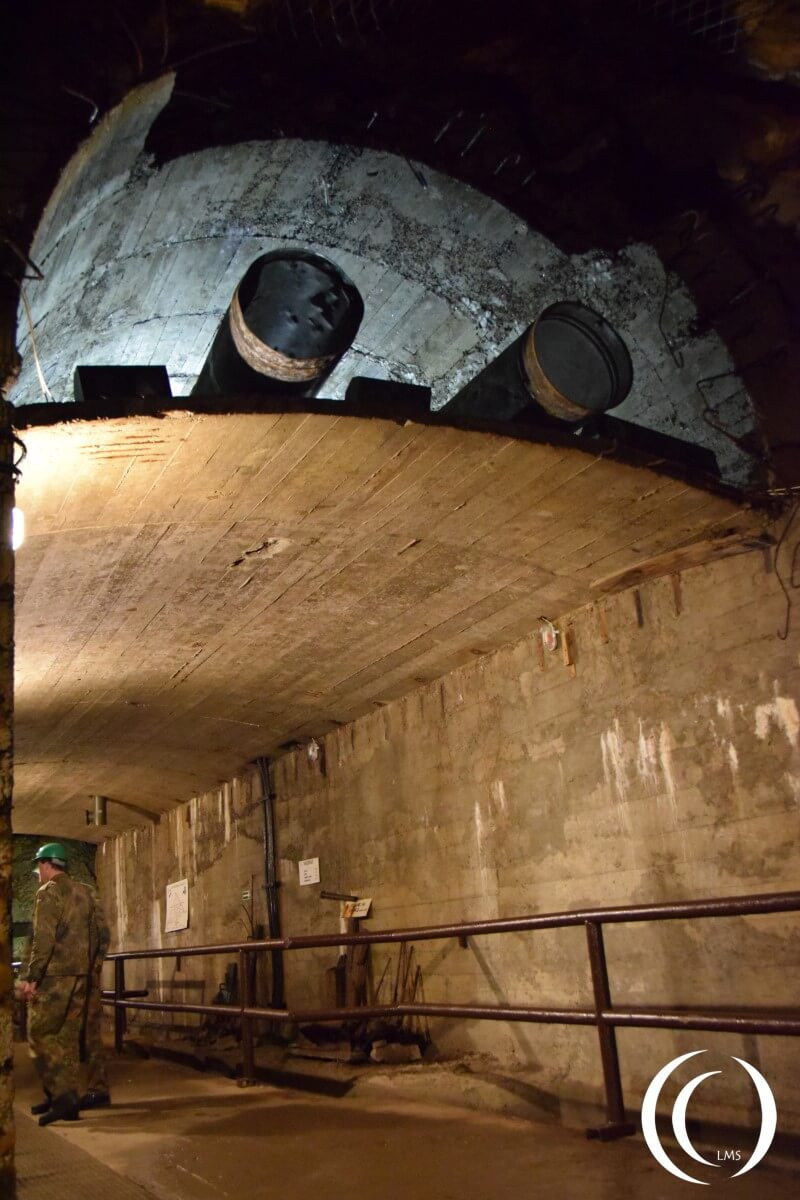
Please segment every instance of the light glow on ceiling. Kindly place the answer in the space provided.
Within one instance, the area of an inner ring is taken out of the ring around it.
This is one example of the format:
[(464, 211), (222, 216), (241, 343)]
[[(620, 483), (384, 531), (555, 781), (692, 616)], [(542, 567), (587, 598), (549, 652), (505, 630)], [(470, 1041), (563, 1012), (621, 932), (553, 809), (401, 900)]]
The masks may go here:
[(12, 551), (18, 550), (23, 543), (25, 538), (25, 520), (23, 511), (15, 506), (12, 511)]

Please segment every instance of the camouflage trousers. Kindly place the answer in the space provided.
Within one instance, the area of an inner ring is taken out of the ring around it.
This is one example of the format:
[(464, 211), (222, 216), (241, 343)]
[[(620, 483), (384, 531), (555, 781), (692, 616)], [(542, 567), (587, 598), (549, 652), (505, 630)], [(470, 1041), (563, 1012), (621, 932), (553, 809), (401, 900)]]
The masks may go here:
[(52, 976), (43, 979), (29, 1008), (28, 1025), (28, 1038), (29, 1048), (45, 1090), (55, 1097), (70, 1091), (78, 1091), (79, 1077), (80, 1040), (85, 1014), (88, 981), (86, 976)]
[(90, 977), (90, 985), (86, 1008), (86, 1016), (84, 1034), (85, 1059), (87, 1072), (87, 1091), (108, 1092), (109, 1086), (105, 1063), (105, 1057), (102, 1036), (102, 1008), (101, 993), (102, 985), (100, 972), (98, 971)]

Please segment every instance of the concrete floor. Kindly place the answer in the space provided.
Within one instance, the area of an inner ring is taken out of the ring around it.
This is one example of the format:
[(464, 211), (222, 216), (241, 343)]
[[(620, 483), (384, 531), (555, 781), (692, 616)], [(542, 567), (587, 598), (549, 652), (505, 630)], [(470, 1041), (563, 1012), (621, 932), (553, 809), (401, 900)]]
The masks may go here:
[[(579, 1132), (519, 1119), (391, 1099), (327, 1098), (263, 1086), (241, 1091), (229, 1080), (155, 1060), (124, 1060), (112, 1063), (113, 1108), (86, 1114), (79, 1124), (59, 1124), (37, 1133), (58, 1140), (54, 1145), (93, 1157), (100, 1173), (107, 1168), (157, 1200), (201, 1200), (245, 1196), (250, 1200), (320, 1200), (495, 1200), (499, 1197), (555, 1197), (561, 1200), (675, 1200), (686, 1197), (688, 1185), (666, 1174), (653, 1160), (639, 1138), (605, 1145), (588, 1142)], [(764, 1164), (735, 1183), (736, 1200), (786, 1200), (797, 1195), (800, 1171), (775, 1170)], [(40, 1093), (24, 1049), (17, 1056), (17, 1101), (22, 1114)], [(58, 1184), (59, 1200), (88, 1195), (72, 1169)], [(35, 1195), (24, 1173), (32, 1171), (33, 1155), (20, 1155), (21, 1200)], [(732, 1195), (725, 1179), (711, 1183), (709, 1195)]]
[[(153, 1194), (117, 1173), (64, 1138), (55, 1137), (47, 1130), (39, 1127), (36, 1118), (18, 1110), (16, 1117), (16, 1163), (18, 1178), (15, 1200), (52, 1200), (56, 1196), (69, 1200), (148, 1200), (153, 1200)], [(10, 1200), (5, 1192), (0, 1192), (4, 1200)]]

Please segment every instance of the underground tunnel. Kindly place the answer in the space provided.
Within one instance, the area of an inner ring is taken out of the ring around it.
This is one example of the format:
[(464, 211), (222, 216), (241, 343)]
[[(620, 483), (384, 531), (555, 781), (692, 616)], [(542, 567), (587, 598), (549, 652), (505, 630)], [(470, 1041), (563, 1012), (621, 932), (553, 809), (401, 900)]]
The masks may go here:
[[(555, 16), (535, 35), (511, 4), (489, 20), (467, 4), (460, 33), (427, 12), (429, 49), (418, 52), (423, 5), (265, 4), (218, 7), (125, 5), (105, 70), (63, 90), (36, 171), (10, 156), (28, 189), (7, 239), (18, 360), (7, 385), (4, 518), (24, 514), (24, 542), (4, 547), (6, 716), (15, 733), (4, 745), (8, 954), (23, 974), (34, 917), (30, 859), (42, 842), (65, 843), (77, 878), (96, 883), (112, 934), (103, 980), (113, 1103), (52, 1135), (85, 1171), (107, 1169), (142, 1196), (272, 1195), (244, 1166), (271, 1127), (275, 1180), (305, 1193), (334, 1141), (362, 1146), (353, 1176), (333, 1185), (386, 1194), (377, 1145), (396, 1121), (433, 1161), (443, 1152), (414, 1123), (445, 1121), (475, 1146), (459, 1194), (497, 1195), (486, 1164), (499, 1154), (511, 1188), (515, 1121), (567, 1156), (589, 1130), (586, 1172), (598, 1194), (628, 1173), (633, 1194), (675, 1180), (635, 1133), (649, 1084), (666, 1063), (702, 1050), (715, 1075), (693, 1094), (689, 1130), (696, 1143), (757, 1157), (758, 1097), (738, 1058), (767, 1079), (779, 1113), (772, 1155), (741, 1186), (787, 1195), (800, 1125), (796, 1093), (798, 711), (795, 589), (796, 149), (800, 142), (790, 13), (779, 37), (741, 12), (697, 27), (647, 25), (640, 10), (601, 32), (587, 0), (576, 45)], [(21, 1061), (24, 1013), (17, 1002), (19, 1196), (33, 1196), (32, 1077)], [(410, 1198), (445, 1194), (446, 1177), (404, 1178), (401, 1142), (390, 1172)], [(56, 67), (88, 54), (67, 29)], [(713, 1173), (677, 1148), (670, 1158), (707, 1182)], [(307, 1164), (290, 1158), (298, 1130), (310, 1139)], [(562, 1163), (551, 1191), (572, 1196)], [(24, 87), (50, 86), (30, 64)], [(528, 1164), (545, 1186), (546, 1157)], [(692, 1059), (670, 1087), (698, 1072)]]

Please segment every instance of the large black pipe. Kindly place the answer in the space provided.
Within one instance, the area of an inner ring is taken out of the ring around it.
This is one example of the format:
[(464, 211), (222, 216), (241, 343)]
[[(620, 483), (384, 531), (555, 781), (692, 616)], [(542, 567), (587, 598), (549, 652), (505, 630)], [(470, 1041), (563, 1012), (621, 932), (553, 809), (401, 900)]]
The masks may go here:
[[(282, 937), (278, 891), (276, 833), (270, 775), (270, 760), (261, 756), (257, 761), (261, 783), (265, 856), (265, 883), (268, 929), (270, 938), (278, 939)], [(276, 1009), (285, 1008), (285, 995), (283, 952), (279, 949), (272, 949), (270, 954), (272, 979), (271, 998), (271, 1008)]]
[(450, 417), (509, 420), (524, 413), (550, 424), (578, 424), (621, 403), (630, 389), (633, 377), (630, 357), (622, 338), (601, 315), (575, 300), (549, 305), (524, 332), (438, 411)]
[(363, 303), (355, 285), (331, 261), (310, 252), (287, 249), (262, 255), (251, 264), (235, 291), (191, 394), (198, 395), (253, 394), (315, 395), (323, 381), (351, 345), (363, 316)]

